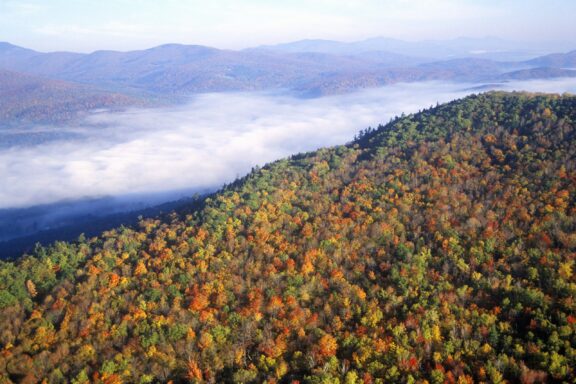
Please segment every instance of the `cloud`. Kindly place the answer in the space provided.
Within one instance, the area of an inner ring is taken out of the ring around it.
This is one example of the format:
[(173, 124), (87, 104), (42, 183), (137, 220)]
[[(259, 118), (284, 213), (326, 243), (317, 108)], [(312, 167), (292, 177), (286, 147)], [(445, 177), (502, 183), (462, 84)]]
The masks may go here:
[(576, 94), (576, 78), (559, 78), (555, 79), (551, 79), (515, 81), (504, 83), (501, 89), (508, 91), (526, 91), (531, 92), (554, 93), (567, 93)]
[[(294, 98), (284, 94), (248, 93), (198, 95), (184, 105), (170, 108), (128, 110), (122, 113), (99, 112), (92, 115), (76, 127), (64, 129), (84, 138), (65, 141), (51, 142), (31, 147), (13, 147), (0, 151), (0, 208), (22, 207), (78, 198), (166, 192), (175, 190), (214, 189), (247, 173), (251, 168), (292, 154), (349, 142), (359, 130), (382, 123), (399, 114), (412, 112), (471, 93), (472, 85), (437, 83), (411, 83), (392, 86), (345, 95), (308, 100)], [(539, 82), (507, 83), (504, 88), (561, 92), (566, 91), (576, 92), (576, 79)]]
[(84, 26), (71, 24), (70, 25), (60, 24), (49, 24), (36, 29), (36, 32), (46, 35), (60, 37), (71, 36), (69, 35), (88, 37), (104, 36), (111, 37), (124, 37), (137, 38), (143, 33), (152, 34), (153, 30), (148, 26), (136, 25), (117, 22), (111, 22), (92, 28)]
[(36, 14), (44, 11), (48, 8), (43, 4), (36, 3), (32, 2), (12, 1), (4, 1), (3, 5), (4, 11), (12, 15), (21, 16), (28, 16), (32, 14)]

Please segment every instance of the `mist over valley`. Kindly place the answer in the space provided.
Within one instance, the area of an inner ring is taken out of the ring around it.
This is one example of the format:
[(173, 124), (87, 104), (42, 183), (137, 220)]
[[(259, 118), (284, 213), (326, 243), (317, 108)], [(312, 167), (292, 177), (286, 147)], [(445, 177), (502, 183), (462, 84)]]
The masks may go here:
[(396, 116), (414, 112), (472, 93), (496, 89), (560, 92), (574, 91), (576, 58), (574, 53), (553, 53), (570, 46), (523, 44), (492, 38), (462, 38), (450, 40), (408, 42), (396, 39), (376, 38), (346, 43), (327, 40), (308, 40), (236, 50), (228, 50), (195, 45), (167, 44), (138, 51), (97, 51), (90, 53), (42, 52), (0, 42), (0, 239), (5, 241), (55, 231), (54, 236), (43, 235), (40, 240), (62, 238), (58, 228), (67, 228), (65, 239), (82, 232), (97, 233), (90, 222), (121, 223), (110, 216), (133, 211), (130, 221), (139, 216), (139, 211), (164, 203), (214, 191), (249, 172), (254, 167), (295, 154), (349, 142), (361, 130), (382, 124)]
[[(244, 175), (254, 167), (295, 154), (349, 142), (360, 130), (386, 123), (393, 117), (414, 112), (473, 93), (495, 90), (518, 90), (561, 93), (576, 91), (576, 79), (561, 78), (548, 80), (512, 81), (485, 84), (432, 82), (403, 83), (344, 94), (314, 98), (303, 98), (286, 91), (262, 92), (225, 92), (194, 95), (172, 107), (131, 108), (120, 111), (99, 110), (87, 113), (83, 118), (60, 125), (43, 125), (3, 129), (0, 133), (0, 177), (3, 181), (0, 190), (0, 239), (4, 241), (70, 226), (78, 228), (67, 232), (69, 237), (89, 231), (90, 226), (80, 225), (101, 217), (103, 222), (118, 223), (106, 217), (123, 212), (137, 212), (156, 205), (214, 191)], [(45, 237), (32, 238), (32, 243)]]
[(160, 383), (373, 384), (576, 383), (576, 30), (574, 1), (397, 0), (215, 1), (149, 0), (0, 0), (0, 383), (85, 384)]

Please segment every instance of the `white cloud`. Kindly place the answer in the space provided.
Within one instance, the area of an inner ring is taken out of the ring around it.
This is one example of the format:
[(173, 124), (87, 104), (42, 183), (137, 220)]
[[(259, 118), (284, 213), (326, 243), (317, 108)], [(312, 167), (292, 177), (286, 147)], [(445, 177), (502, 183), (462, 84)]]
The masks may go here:
[(47, 10), (47, 6), (43, 4), (39, 4), (34, 2), (16, 1), (8, 1), (4, 0), (0, 6), (3, 6), (5, 12), (7, 12), (13, 15), (22, 16), (28, 16), (32, 14), (36, 14)]
[[(448, 101), (471, 92), (465, 84), (415, 83), (396, 85), (347, 95), (308, 100), (297, 99), (285, 95), (255, 94), (209, 94), (197, 96), (184, 106), (172, 108), (133, 110), (122, 113), (96, 113), (73, 131), (84, 134), (86, 139), (21, 148), (11, 148), (0, 152), (0, 208), (20, 207), (77, 198), (140, 193), (151, 193), (185, 189), (216, 188), (248, 172), (252, 167), (297, 153), (349, 142), (359, 130), (386, 122), (393, 116), (417, 111), (440, 102)], [(539, 82), (509, 83), (504, 89), (521, 89), (553, 92), (576, 91), (576, 79)]]
[(101, 26), (97, 28), (91, 28), (77, 25), (48, 24), (35, 30), (42, 34), (59, 37), (74, 36), (94, 36), (135, 37), (139, 31), (139, 29), (132, 26), (116, 24), (110, 24)]

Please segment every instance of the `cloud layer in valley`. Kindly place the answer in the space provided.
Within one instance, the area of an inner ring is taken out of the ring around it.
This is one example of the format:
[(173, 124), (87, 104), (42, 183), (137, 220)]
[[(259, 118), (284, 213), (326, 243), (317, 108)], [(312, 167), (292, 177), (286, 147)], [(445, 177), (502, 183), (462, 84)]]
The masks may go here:
[[(22, 207), (78, 198), (166, 192), (170, 191), (214, 189), (247, 173), (251, 168), (292, 154), (349, 142), (359, 130), (382, 123), (401, 113), (409, 113), (474, 92), (474, 85), (430, 83), (412, 83), (392, 86), (345, 95), (306, 100), (279, 94), (247, 93), (198, 95), (185, 105), (171, 108), (132, 110), (120, 113), (99, 112), (92, 115), (72, 131), (78, 139), (49, 142), (35, 146), (0, 149), (0, 208)], [(505, 84), (499, 89), (556, 92), (576, 92), (576, 79)]]

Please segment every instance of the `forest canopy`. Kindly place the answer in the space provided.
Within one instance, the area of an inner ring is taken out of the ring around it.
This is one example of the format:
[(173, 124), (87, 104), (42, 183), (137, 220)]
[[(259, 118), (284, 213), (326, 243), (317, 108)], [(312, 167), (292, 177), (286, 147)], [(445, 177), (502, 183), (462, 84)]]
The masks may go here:
[(266, 165), (193, 206), (162, 218), (142, 220), (135, 228), (122, 227), (70, 243), (58, 242), (12, 262), (0, 262), (0, 382), (101, 383), (141, 382), (330, 383), (435, 383), (574, 382), (576, 378), (576, 131), (576, 97), (499, 92), (476, 95), (396, 119), (386, 125), (363, 131), (349, 144), (298, 155)]

